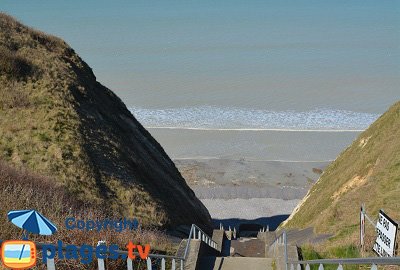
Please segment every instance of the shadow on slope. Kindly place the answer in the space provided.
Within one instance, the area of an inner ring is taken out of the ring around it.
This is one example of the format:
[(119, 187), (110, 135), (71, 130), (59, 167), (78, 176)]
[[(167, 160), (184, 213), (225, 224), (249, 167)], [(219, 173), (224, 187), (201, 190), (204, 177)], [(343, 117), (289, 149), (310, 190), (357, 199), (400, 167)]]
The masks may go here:
[(272, 231), (276, 230), (277, 227), (285, 220), (290, 216), (288, 215), (278, 215), (274, 216), (268, 217), (263, 217), (251, 220), (237, 218), (223, 219), (213, 219), (213, 226), (219, 228), (219, 225), (222, 224), (226, 230), (230, 227), (229, 226), (233, 229), (235, 226), (237, 230), (241, 224), (256, 224), (265, 227), (269, 226), (269, 230)]

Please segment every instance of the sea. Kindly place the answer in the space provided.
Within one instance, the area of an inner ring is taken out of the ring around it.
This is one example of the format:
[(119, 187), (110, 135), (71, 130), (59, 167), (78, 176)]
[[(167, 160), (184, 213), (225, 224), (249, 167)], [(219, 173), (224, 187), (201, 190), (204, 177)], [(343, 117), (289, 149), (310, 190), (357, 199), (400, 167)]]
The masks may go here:
[(110, 88), (120, 97), (133, 114), (161, 144), (172, 159), (213, 159), (217, 158), (259, 160), (275, 160), (284, 162), (331, 161), (400, 97), (400, 1), (355, 0), (319, 1), (310, 0), (288, 1), (223, 0), (219, 1), (203, 0), (132, 1), (122, 0), (52, 1), (4, 0), (0, 4), (0, 10), (16, 17), (24, 23), (62, 38), (92, 67), (98, 81)]

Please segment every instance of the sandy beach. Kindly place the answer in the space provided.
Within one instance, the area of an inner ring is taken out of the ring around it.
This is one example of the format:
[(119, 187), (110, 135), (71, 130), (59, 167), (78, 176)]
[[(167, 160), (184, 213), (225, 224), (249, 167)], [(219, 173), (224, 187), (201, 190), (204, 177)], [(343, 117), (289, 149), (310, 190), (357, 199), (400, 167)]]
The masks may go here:
[(238, 223), (245, 221), (257, 221), (257, 223), (269, 223), (268, 217), (289, 215), (310, 187), (318, 178), (323, 169), (327, 166), (328, 162), (293, 162), (271, 161), (255, 161), (243, 159), (238, 160), (232, 159), (178, 159), (173, 161), (196, 194), (208, 209), (213, 219), (234, 226)]
[(327, 130), (323, 131), (301, 130), (222, 130), (215, 129), (207, 130), (178, 129), (150, 128), (150, 133), (157, 139), (172, 158), (176, 166), (196, 195), (208, 209), (215, 222), (234, 226), (243, 222), (252, 222), (264, 224), (279, 224), (288, 216), (331, 161), (357, 137), (359, 131), (349, 131)]

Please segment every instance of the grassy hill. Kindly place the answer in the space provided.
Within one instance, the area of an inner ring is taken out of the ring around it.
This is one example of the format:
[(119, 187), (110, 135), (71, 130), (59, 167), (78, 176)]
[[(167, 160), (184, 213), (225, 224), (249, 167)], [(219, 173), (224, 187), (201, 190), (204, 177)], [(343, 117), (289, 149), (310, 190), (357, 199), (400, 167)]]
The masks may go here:
[[(399, 198), (400, 192), (400, 102), (397, 102), (384, 114), (355, 140), (325, 171), (317, 182), (311, 189), (283, 226), (287, 228), (298, 227), (302, 228), (312, 226), (319, 232), (325, 232), (335, 234), (331, 240), (331, 244), (358, 244), (359, 220), (360, 205), (365, 202), (368, 215), (376, 219), (379, 209), (383, 209), (386, 213), (394, 219), (400, 220), (400, 202)], [(373, 227), (367, 225), (371, 243), (374, 236)]]
[[(103, 211), (100, 207), (79, 201), (60, 184), (52, 178), (40, 176), (32, 173), (25, 169), (17, 169), (13, 168), (0, 160), (0, 220), (1, 224), (0, 235), (0, 240), (16, 239), (20, 239), (22, 235), (22, 230), (7, 220), (7, 213), (10, 209), (10, 205), (14, 209), (36, 209), (57, 225), (58, 230), (54, 235), (48, 236), (43, 236), (28, 234), (31, 241), (56, 243), (59, 239), (66, 244), (74, 244), (79, 246), (85, 244), (96, 246), (99, 240), (104, 240), (108, 243), (117, 244), (122, 250), (126, 246), (128, 239), (136, 243), (150, 244), (152, 249), (152, 253), (165, 253), (174, 254), (176, 248), (169, 240), (165, 234), (158, 230), (154, 229), (123, 230), (120, 232), (110, 229), (99, 231), (67, 230), (64, 224), (66, 217), (74, 217), (78, 219), (104, 220), (106, 218), (120, 218), (120, 216), (105, 215)], [(97, 269), (97, 265), (92, 263), (89, 268), (81, 263), (77, 260), (72, 262), (64, 260), (57, 260), (57, 269)], [(122, 260), (108, 260), (108, 269), (123, 269), (127, 264)], [(0, 269), (5, 269), (2, 264), (0, 261)], [(36, 269), (45, 269), (37, 267)]]
[(35, 172), (52, 178), (70, 193), (75, 199), (97, 205), (106, 213), (119, 213), (128, 217), (137, 217), (142, 224), (161, 226), (165, 227), (183, 224), (195, 223), (206, 226), (210, 225), (210, 216), (207, 210), (189, 187), (163, 149), (132, 115), (119, 98), (110, 90), (99, 83), (88, 65), (62, 40), (25, 26), (6, 14), (0, 14), (0, 158), (16, 167), (27, 168)]

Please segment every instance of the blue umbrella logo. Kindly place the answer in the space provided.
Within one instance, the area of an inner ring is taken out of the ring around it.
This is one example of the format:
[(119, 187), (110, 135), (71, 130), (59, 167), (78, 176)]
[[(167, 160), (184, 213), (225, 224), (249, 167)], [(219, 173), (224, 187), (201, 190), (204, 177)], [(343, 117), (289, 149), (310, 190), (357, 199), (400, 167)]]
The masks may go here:
[(10, 211), (7, 215), (9, 220), (15, 225), (29, 232), (36, 234), (43, 235), (51, 235), (57, 231), (57, 227), (51, 222), (46, 218), (38, 212), (34, 210), (20, 210), (18, 211)]
[[(46, 218), (38, 212), (34, 210), (21, 210), (17, 211), (10, 211), (7, 215), (9, 220), (15, 225), (23, 229), (28, 232), (41, 235), (51, 235), (57, 231), (56, 226)], [(25, 248), (25, 244), (23, 244), (19, 256), (20, 261)], [(23, 234), (23, 239), (27, 239), (27, 234)]]

